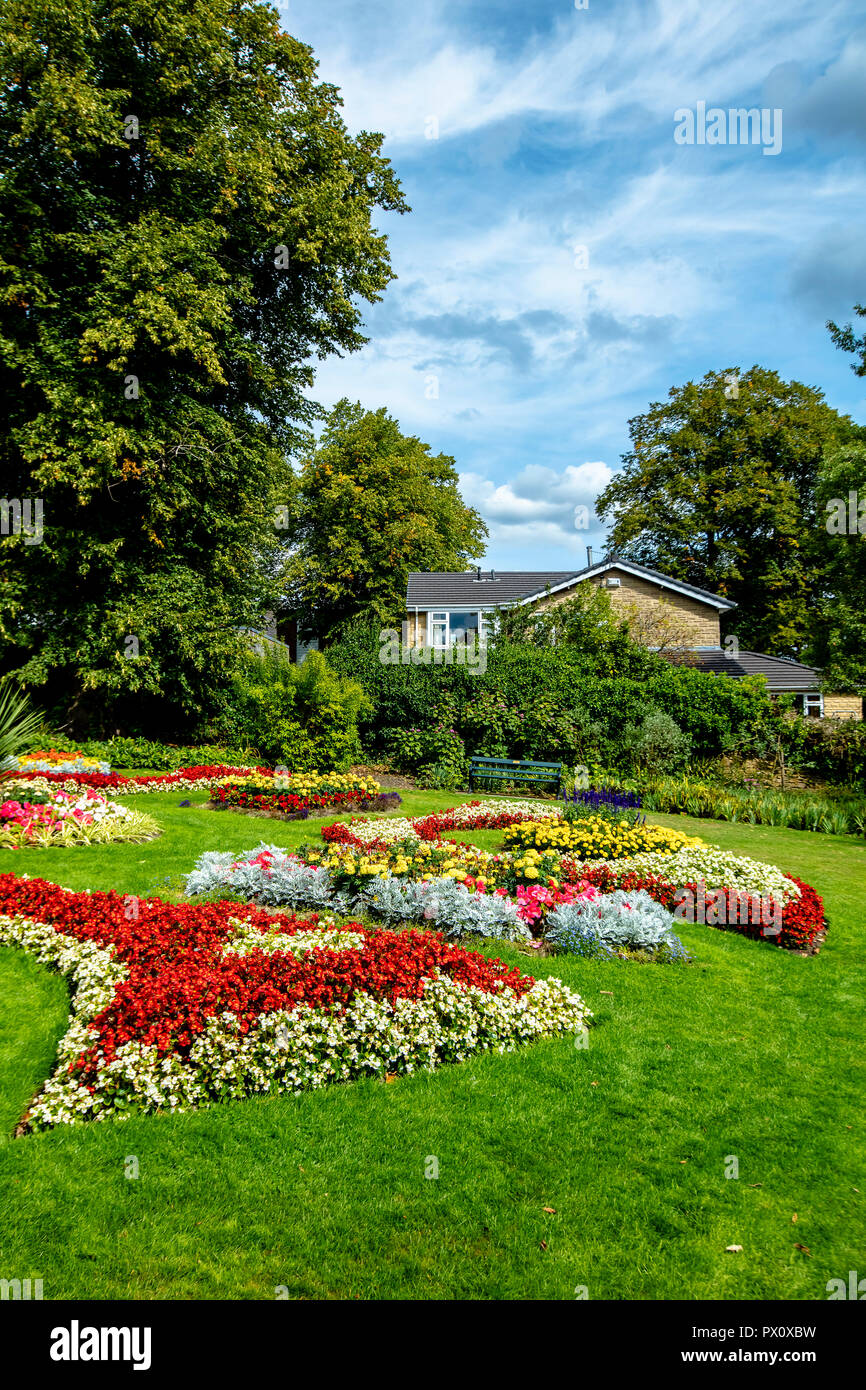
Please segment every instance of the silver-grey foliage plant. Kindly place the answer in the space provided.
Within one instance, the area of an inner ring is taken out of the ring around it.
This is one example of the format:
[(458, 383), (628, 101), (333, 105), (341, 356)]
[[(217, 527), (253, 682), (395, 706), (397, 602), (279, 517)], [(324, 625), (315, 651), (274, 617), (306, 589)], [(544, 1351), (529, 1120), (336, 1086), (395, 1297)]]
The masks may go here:
[(661, 904), (653, 900), (645, 890), (630, 891), (617, 890), (591, 898), (560, 905), (548, 915), (546, 938), (550, 944), (564, 951), (585, 954), (584, 942), (594, 939), (609, 952), (624, 950), (639, 950), (652, 954), (663, 953), (673, 958), (685, 958), (686, 952), (673, 930), (674, 918)]

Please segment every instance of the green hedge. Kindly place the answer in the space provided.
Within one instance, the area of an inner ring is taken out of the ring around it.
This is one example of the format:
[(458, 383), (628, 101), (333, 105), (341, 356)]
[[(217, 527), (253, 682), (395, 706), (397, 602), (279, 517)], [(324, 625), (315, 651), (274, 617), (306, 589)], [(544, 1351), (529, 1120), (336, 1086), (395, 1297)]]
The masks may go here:
[(90, 740), (74, 745), (87, 755), (109, 762), (113, 770), (136, 768), (146, 768), (158, 771), (174, 771), (182, 767), (204, 765), (254, 765), (257, 760), (255, 748), (231, 748), (214, 744), (186, 745), (168, 745), (149, 739), (130, 737), (115, 737), (106, 741)]
[(358, 725), (364, 745), (372, 752), (385, 752), (393, 727), (428, 729), (437, 724), (454, 729), (469, 754), (627, 766), (635, 732), (654, 708), (667, 712), (691, 741), (691, 757), (700, 761), (717, 757), (734, 743), (744, 728), (754, 729), (773, 722), (773, 707), (759, 678), (714, 677), (687, 667), (673, 666), (664, 659), (626, 642), (592, 656), (570, 647), (553, 648), (500, 642), (490, 649), (485, 673), (458, 666), (382, 664), (376, 633), (356, 631), (328, 649), (330, 665), (361, 682), (370, 700), (370, 709), (362, 714)]

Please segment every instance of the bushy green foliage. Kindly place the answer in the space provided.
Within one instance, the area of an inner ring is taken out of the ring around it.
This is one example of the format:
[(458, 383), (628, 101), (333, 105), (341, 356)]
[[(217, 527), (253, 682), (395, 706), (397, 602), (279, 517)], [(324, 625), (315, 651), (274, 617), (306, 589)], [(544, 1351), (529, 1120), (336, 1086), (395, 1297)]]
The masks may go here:
[[(823, 586), (815, 561), (814, 486), (823, 448), (857, 436), (857, 426), (827, 405), (821, 392), (798, 381), (783, 381), (776, 372), (755, 365), (747, 371), (710, 371), (701, 379), (671, 389), (665, 402), (655, 402), (628, 423), (633, 446), (595, 504), (599, 516), (613, 521), (610, 543), (613, 552), (732, 599), (738, 606), (726, 631), (737, 633), (741, 646), (796, 657), (811, 638), (815, 602)], [(736, 379), (736, 392), (727, 388)]]
[(783, 791), (770, 788), (742, 788), (704, 782), (686, 777), (650, 777), (638, 779), (644, 808), (651, 811), (684, 814), (693, 817), (807, 830), (820, 833), (866, 835), (866, 798), (854, 796), (828, 796), (812, 791)]
[(639, 726), (629, 725), (624, 734), (624, 750), (630, 755), (635, 766), (653, 771), (678, 769), (688, 760), (692, 740), (664, 710), (655, 707), (645, 715)]
[(796, 744), (790, 760), (795, 766), (831, 782), (866, 791), (866, 722), (859, 720), (805, 719), (799, 722)]
[(498, 610), (491, 625), (499, 639), (514, 642), (529, 642), (541, 646), (571, 644), (585, 653), (611, 648), (622, 651), (628, 640), (624, 622), (614, 614), (610, 597), (602, 588), (592, 584), (586, 584), (578, 587), (570, 598), (545, 608), (517, 605)]
[(296, 477), (288, 494), (291, 519), (284, 538), (291, 549), (285, 566), (283, 607), (297, 614), (302, 628), (328, 638), (362, 612), (389, 626), (402, 618), (409, 572), (416, 569), (459, 570), (482, 554), (487, 529), (478, 513), (464, 504), (457, 489), (458, 475), (453, 457), (431, 453), (430, 447), (415, 436), (407, 436), (384, 408), (370, 412), (344, 398), (329, 412), (319, 441), (299, 457)]
[(218, 723), (218, 731), (233, 742), (252, 742), (266, 763), (282, 764), (295, 771), (344, 770), (361, 757), (357, 726), (358, 715), (368, 705), (363, 689), (356, 681), (335, 673), (322, 653), (311, 651), (302, 664), (292, 664), (276, 651), (266, 651), (263, 655), (249, 654), (243, 675), (235, 680), (228, 709)]
[(866, 441), (847, 443), (825, 451), (820, 467), (816, 492), (818, 560), (823, 579), (821, 596), (813, 620), (812, 660), (822, 667), (824, 688), (828, 690), (866, 692)]
[[(118, 736), (106, 741), (90, 740), (76, 744), (76, 748), (87, 755), (109, 762), (113, 770), (136, 768), (145, 768), (157, 771), (174, 771), (182, 767), (219, 764), (248, 765), (255, 762), (258, 756), (257, 749), (248, 745), (234, 748), (213, 744), (183, 745), (168, 745), (149, 739)], [(58, 741), (54, 739), (55, 746), (62, 746)]]
[(421, 786), (437, 789), (454, 789), (465, 783), (468, 767), (464, 742), (454, 728), (450, 728), (440, 721), (428, 728), (390, 729), (384, 733), (388, 754), (398, 768), (405, 771), (420, 774), (419, 781)]
[(333, 667), (360, 680), (370, 698), (370, 709), (360, 717), (361, 738), (371, 752), (387, 749), (386, 730), (396, 727), (428, 729), (440, 723), (453, 728), (465, 743), (466, 753), (619, 768), (631, 766), (632, 758), (626, 739), (627, 727), (639, 728), (651, 708), (663, 709), (690, 740), (694, 758), (717, 758), (745, 728), (758, 729), (774, 716), (762, 679), (715, 677), (689, 667), (677, 666), (627, 640), (597, 655), (568, 645), (556, 648), (501, 641), (489, 649), (485, 673), (462, 667), (382, 665), (375, 631), (358, 628), (328, 650)]
[(258, 626), (273, 600), (283, 506), (293, 478), (287, 455), (303, 443), (317, 411), (309, 392), (317, 359), (364, 344), (359, 300), (377, 301), (391, 277), (386, 236), (373, 225), (374, 212), (406, 208), (378, 135), (347, 133), (336, 86), (319, 80), (312, 51), (287, 33), (275, 7), (252, 0), (162, 0), (158, 7), (103, 0), (11, 0), (0, 8), (0, 467), (7, 496), (44, 503), (44, 532), (38, 545), (17, 534), (3, 537), (0, 573), (0, 670), (12, 671), (79, 730), (119, 724), (149, 733), (184, 719), (188, 730), (212, 714), (241, 654), (237, 625)]

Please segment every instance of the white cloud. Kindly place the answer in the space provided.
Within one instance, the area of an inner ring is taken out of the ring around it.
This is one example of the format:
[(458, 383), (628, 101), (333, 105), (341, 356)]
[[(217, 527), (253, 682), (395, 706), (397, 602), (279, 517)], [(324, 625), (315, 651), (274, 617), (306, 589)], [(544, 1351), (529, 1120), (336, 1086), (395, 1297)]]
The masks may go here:
[[(466, 472), (460, 474), (460, 490), (465, 502), (479, 511), (491, 531), (487, 551), (496, 551), (504, 568), (521, 567), (509, 559), (514, 547), (543, 546), (553, 553), (547, 564), (549, 568), (567, 567), (592, 539), (599, 540), (603, 528), (594, 514), (594, 501), (612, 476), (612, 471), (603, 461), (567, 466), (560, 472), (544, 466), (530, 464), (507, 483), (497, 485), (478, 473)], [(576, 521), (577, 507), (586, 509), (589, 518), (582, 516)]]
[(326, 13), (296, 3), (285, 19), (292, 32), (315, 43), (323, 77), (341, 86), (349, 128), (382, 131), (393, 145), (423, 143), (427, 118), (436, 115), (441, 139), (451, 139), (500, 121), (528, 115), (575, 116), (588, 131), (615, 125), (639, 108), (658, 118), (700, 98), (723, 104), (744, 91), (758, 87), (774, 66), (826, 49), (850, 26), (850, 11), (842, 4), (817, 5), (805, 0), (786, 5), (776, 18), (751, 0), (731, 0), (721, 9), (702, 0), (660, 0), (650, 7), (645, 0), (582, 11), (564, 7), (561, 19), (549, 30), (530, 34), (522, 45), (503, 50), (488, 42), (458, 38), (452, 12), (445, 6), (408, 6), (397, 0), (393, 6), (364, 7), (360, 17), (356, 3), (329, 4)]

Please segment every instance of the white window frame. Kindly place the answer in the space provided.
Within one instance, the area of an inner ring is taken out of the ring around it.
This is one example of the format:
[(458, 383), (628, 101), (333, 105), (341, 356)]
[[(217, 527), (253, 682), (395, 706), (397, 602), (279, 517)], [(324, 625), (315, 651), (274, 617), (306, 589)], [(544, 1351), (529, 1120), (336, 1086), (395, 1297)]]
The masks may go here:
[(803, 705), (803, 714), (805, 718), (811, 715), (813, 702), (818, 701), (818, 718), (824, 718), (824, 699), (823, 694), (808, 693), (804, 693), (802, 697)]
[[(469, 608), (455, 607), (447, 610), (439, 609), (427, 611), (426, 636), (426, 644), (431, 647), (442, 649), (446, 649), (452, 645), (451, 630), (451, 612), (470, 616), (474, 615), (477, 619), (479, 637), (483, 636), (483, 624), (484, 610)], [(434, 642), (434, 629), (438, 627), (441, 631), (443, 618), (444, 622), (445, 642)]]
[[(448, 648), (450, 629), (450, 615), (448, 610), (429, 610), (427, 616), (426, 645), (442, 649)], [(441, 630), (444, 619), (444, 641), (434, 641), (437, 628)]]

